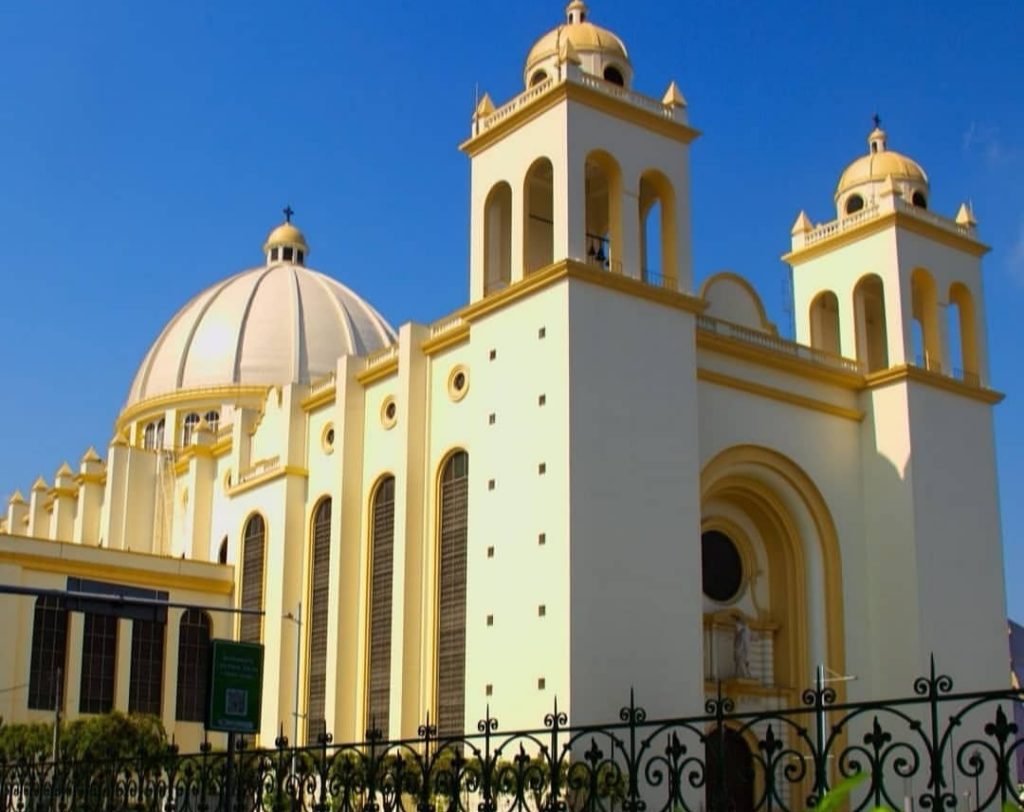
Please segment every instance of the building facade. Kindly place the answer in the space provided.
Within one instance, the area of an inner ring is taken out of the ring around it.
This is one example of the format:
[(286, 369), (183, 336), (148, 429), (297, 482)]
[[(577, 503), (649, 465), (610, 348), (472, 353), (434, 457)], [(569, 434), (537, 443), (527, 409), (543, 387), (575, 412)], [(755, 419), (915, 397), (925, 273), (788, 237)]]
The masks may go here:
[[(371, 306), (339, 282), (308, 267), (312, 247), (289, 218), (268, 235), (262, 264), (232, 276), (196, 296), (166, 325), (140, 366), (104, 457), (94, 451), (12, 499), (0, 527), (0, 583), (26, 594), (3, 594), (1, 683), (25, 688), (0, 696), (4, 720), (49, 720), (59, 702), (70, 716), (112, 709), (155, 711), (186, 749), (202, 740), (205, 640), (217, 636), (262, 642), (267, 653), (261, 724), (265, 737), (296, 725), (301, 742), (330, 731), (336, 741), (360, 740), (371, 727), (393, 737), (413, 735), (429, 714), (443, 734), (473, 728), (489, 707), (505, 727), (535, 727), (556, 701), (575, 723), (608, 719), (633, 689), (651, 715), (694, 713), (719, 683), (746, 708), (794, 706), (819, 665), (851, 699), (903, 695), (933, 654), (964, 690), (1005, 686), (1005, 615), (991, 407), (1001, 399), (988, 380), (980, 258), (986, 253), (968, 206), (950, 218), (929, 210), (930, 181), (918, 163), (892, 150), (878, 126), (835, 190), (836, 219), (816, 226), (801, 212), (790, 235), (797, 341), (782, 339), (748, 281), (726, 271), (695, 285), (691, 258), (689, 146), (698, 136), (675, 81), (659, 100), (635, 92), (627, 48), (573, 0), (563, 23), (537, 41), (526, 60), (523, 92), (499, 108), (485, 94), (461, 149), (471, 162), (470, 285), (467, 304), (431, 325), (389, 326)], [(82, 598), (82, 593), (139, 596), (150, 603), (126, 617)]]

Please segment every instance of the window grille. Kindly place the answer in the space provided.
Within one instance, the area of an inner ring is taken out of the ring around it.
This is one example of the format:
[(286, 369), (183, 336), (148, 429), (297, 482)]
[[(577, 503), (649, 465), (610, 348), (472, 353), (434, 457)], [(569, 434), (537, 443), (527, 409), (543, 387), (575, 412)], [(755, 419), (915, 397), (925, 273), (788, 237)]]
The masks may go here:
[(66, 657), (68, 614), (63, 599), (51, 596), (41, 596), (36, 599), (34, 617), (28, 696), (29, 709), (56, 710), (58, 676), (66, 674)]
[(388, 476), (380, 482), (374, 494), (372, 517), (370, 596), (370, 626), (368, 684), (367, 730), (377, 728), (386, 738), (389, 734), (389, 708), (390, 702), (392, 597), (395, 487), (394, 477)]
[(438, 588), (437, 705), (437, 727), (439, 737), (461, 735), (464, 729), (465, 682), (467, 532), (468, 528), (468, 455), (463, 451), (451, 456), (444, 469), (441, 481)]
[(161, 715), (161, 710), (165, 628), (163, 623), (137, 619), (133, 621), (128, 712)]
[(329, 607), (331, 515), (332, 500), (327, 498), (321, 501), (314, 515), (312, 534), (311, 593), (309, 603), (307, 702), (307, 743), (316, 743), (319, 736), (326, 732), (327, 639)]
[[(249, 610), (262, 610), (264, 571), (265, 522), (261, 516), (253, 515), (245, 525), (243, 541), (243, 553), (241, 597), (241, 608)], [(257, 614), (242, 614), (240, 622), (240, 640), (245, 642), (261, 643), (262, 627), (262, 617)]]
[(211, 621), (207, 614), (197, 609), (190, 609), (183, 614), (179, 626), (176, 714), (176, 719), (180, 721), (204, 722), (206, 711), (205, 707), (209, 664), (209, 648), (211, 633)]
[(86, 613), (84, 617), (79, 712), (84, 713), (106, 713), (112, 711), (114, 698), (118, 618), (114, 616)]

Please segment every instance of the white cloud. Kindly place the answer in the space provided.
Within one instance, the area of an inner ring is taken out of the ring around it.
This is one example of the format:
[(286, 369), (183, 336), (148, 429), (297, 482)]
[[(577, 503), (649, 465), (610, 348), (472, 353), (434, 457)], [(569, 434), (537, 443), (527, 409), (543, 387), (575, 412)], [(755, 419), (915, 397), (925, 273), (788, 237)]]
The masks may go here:
[(998, 127), (984, 122), (972, 121), (962, 137), (962, 147), (965, 152), (976, 154), (982, 157), (991, 167), (1002, 164), (1011, 157), (1000, 136), (1000, 132)]

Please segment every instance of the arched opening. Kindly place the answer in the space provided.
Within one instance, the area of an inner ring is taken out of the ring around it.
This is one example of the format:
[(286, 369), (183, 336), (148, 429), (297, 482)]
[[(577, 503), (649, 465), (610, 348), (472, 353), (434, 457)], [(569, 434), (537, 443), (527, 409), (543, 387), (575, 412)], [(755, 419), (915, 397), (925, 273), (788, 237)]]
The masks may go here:
[(67, 674), (66, 661), (68, 622), (68, 612), (63, 599), (55, 596), (38, 596), (35, 602), (27, 704), (28, 708), (39, 710), (56, 710), (58, 689), (58, 678), (63, 679)]
[(927, 209), (927, 200), (925, 194), (919, 191), (915, 191), (912, 196), (911, 202), (916, 207)]
[(868, 274), (859, 281), (854, 290), (854, 303), (857, 349), (857, 358), (870, 372), (885, 369), (889, 366), (884, 293), (883, 283), (880, 277), (874, 274)]
[(330, 579), (330, 553), (332, 500), (328, 497), (321, 500), (314, 511), (311, 529), (311, 560), (307, 650), (306, 721), (307, 725), (306, 738), (307, 744), (317, 743), (320, 736), (326, 732), (327, 650)]
[(525, 262), (524, 274), (530, 274), (553, 263), (553, 169), (550, 159), (541, 158), (534, 162), (527, 173), (524, 185), (525, 226), (523, 255)]
[(165, 431), (165, 418), (160, 418), (157, 422), (155, 436), (155, 448), (159, 449), (163, 448)]
[(215, 434), (217, 433), (219, 428), (220, 414), (218, 410), (211, 410), (206, 412), (204, 418), (211, 432)]
[(242, 546), (241, 608), (249, 611), (241, 615), (240, 624), (240, 641), (245, 642), (260, 643), (262, 636), (262, 616), (256, 613), (263, 609), (264, 571), (264, 553), (266, 533), (264, 519), (258, 514), (252, 514), (244, 526)]
[(548, 78), (547, 73), (543, 70), (536, 70), (531, 77), (529, 84), (530, 87), (534, 87), (544, 81)]
[(228, 537), (224, 536), (220, 544), (218, 551), (218, 563), (223, 564), (227, 564), (228, 554)]
[(155, 443), (156, 429), (155, 424), (151, 422), (152, 423), (147, 424), (144, 430), (144, 440), (143, 445), (144, 449), (151, 450), (155, 448)]
[(468, 535), (468, 509), (469, 457), (465, 451), (458, 451), (451, 454), (442, 466), (439, 487), (437, 591), (437, 732), (439, 737), (460, 735), (464, 732), (466, 649), (466, 586)]
[(914, 270), (911, 276), (912, 316), (912, 346), (915, 365), (934, 371), (942, 370), (937, 291), (933, 278), (928, 271), (919, 268)]
[(212, 624), (208, 614), (198, 609), (189, 609), (182, 615), (179, 625), (179, 634), (177, 672), (176, 721), (203, 722), (206, 716), (207, 684), (209, 665), (209, 652)]
[(395, 481), (394, 476), (384, 476), (373, 491), (371, 506), (370, 568), (368, 598), (369, 608), (369, 623), (366, 730), (379, 730), (385, 739), (389, 737), (392, 627), (392, 612)]
[(977, 326), (973, 297), (970, 291), (964, 284), (957, 282), (952, 285), (949, 292), (949, 302), (948, 317), (950, 328), (950, 346), (955, 348), (954, 375), (968, 383), (980, 385), (980, 374), (977, 343)]
[(511, 231), (512, 191), (508, 183), (500, 182), (493, 187), (486, 199), (484, 216), (485, 294), (495, 293), (507, 287), (511, 280)]
[(622, 188), (621, 171), (617, 162), (606, 152), (596, 151), (587, 156), (585, 167), (585, 239), (586, 261), (592, 265), (619, 273), (623, 271), (621, 256), (621, 210)]
[(811, 347), (836, 355), (841, 355), (840, 328), (838, 305), (838, 299), (835, 293), (831, 291), (823, 291), (812, 300), (809, 311), (811, 339)]
[(732, 812), (754, 812), (756, 795), (754, 761), (750, 747), (742, 734), (728, 727), (712, 729), (705, 738), (705, 808), (709, 810), (728, 810)]
[(191, 442), (192, 437), (196, 428), (200, 422), (200, 416), (196, 413), (190, 413), (184, 418), (182, 437), (182, 446), (187, 447)]
[(864, 200), (860, 195), (854, 194), (847, 198), (845, 211), (847, 215), (853, 214), (863, 209), (864, 207)]
[(608, 65), (603, 72), (603, 76), (606, 81), (621, 87), (625, 84), (623, 73), (619, 68), (613, 65)]
[(675, 209), (676, 204), (674, 190), (669, 180), (662, 173), (652, 170), (641, 174), (639, 189), (640, 234), (641, 256), (641, 278), (665, 284), (671, 288), (678, 278), (676, 255)]

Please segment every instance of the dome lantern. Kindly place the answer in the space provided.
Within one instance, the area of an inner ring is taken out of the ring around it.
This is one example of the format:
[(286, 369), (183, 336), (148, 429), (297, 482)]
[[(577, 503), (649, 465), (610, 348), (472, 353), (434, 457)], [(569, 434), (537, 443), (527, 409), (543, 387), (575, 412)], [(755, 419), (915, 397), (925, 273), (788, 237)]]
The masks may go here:
[(536, 41), (528, 54), (524, 71), (524, 81), (528, 88), (559, 76), (565, 62), (569, 60), (566, 55), (572, 53), (583, 72), (628, 89), (632, 81), (632, 68), (626, 48), (621, 39), (611, 31), (589, 22), (589, 8), (583, 0), (571, 0), (565, 10), (566, 22), (549, 31)]
[(835, 194), (837, 213), (840, 218), (856, 214), (886, 195), (897, 195), (907, 202), (926, 209), (930, 190), (928, 177), (922, 167), (911, 158), (887, 147), (887, 134), (881, 127), (881, 119), (876, 115), (873, 119), (874, 126), (867, 139), (869, 151), (849, 164), (840, 177)]
[(294, 211), (289, 205), (284, 208), (285, 222), (274, 228), (267, 237), (263, 247), (267, 265), (279, 262), (284, 262), (299, 265), (305, 265), (305, 260), (309, 252), (308, 245), (303, 234), (291, 221)]

